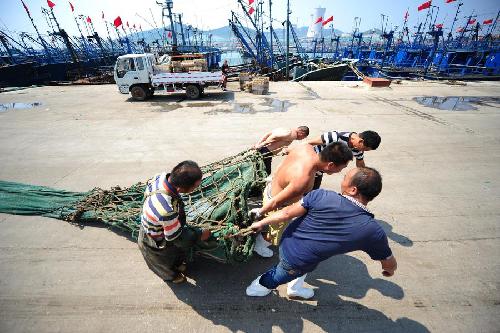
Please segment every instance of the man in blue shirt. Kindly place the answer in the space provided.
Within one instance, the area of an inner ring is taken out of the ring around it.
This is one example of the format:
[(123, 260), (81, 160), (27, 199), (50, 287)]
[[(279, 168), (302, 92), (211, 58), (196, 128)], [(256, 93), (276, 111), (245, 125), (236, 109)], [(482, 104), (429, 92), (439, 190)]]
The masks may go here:
[[(380, 261), (382, 266), (384, 276), (392, 276), (397, 267), (396, 261), (389, 246), (385, 232), (379, 224), (374, 220), (374, 216), (366, 207), (367, 203), (372, 200), (382, 191), (382, 180), (378, 171), (372, 168), (363, 167), (350, 170), (345, 176), (341, 184), (341, 194), (320, 189), (309, 193), (299, 202), (283, 209), (279, 212), (262, 220), (252, 224), (252, 229), (259, 230), (266, 225), (275, 224), (295, 218), (284, 231), (279, 248), (280, 260), (278, 264), (256, 279), (247, 287), (246, 292), (248, 296), (265, 296), (278, 286), (291, 281), (315, 269), (319, 263), (333, 256), (359, 250), (366, 252), (372, 259)], [(300, 296), (307, 299), (313, 297), (314, 293), (312, 289), (306, 288), (310, 291)]]

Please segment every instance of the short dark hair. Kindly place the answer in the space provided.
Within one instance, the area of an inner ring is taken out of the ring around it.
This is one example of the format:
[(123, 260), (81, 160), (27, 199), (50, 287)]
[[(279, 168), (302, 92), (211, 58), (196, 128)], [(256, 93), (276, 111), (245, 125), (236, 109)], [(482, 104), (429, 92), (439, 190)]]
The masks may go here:
[(336, 166), (346, 164), (353, 159), (353, 155), (351, 150), (346, 144), (339, 142), (335, 142), (330, 144), (325, 147), (321, 151), (319, 155), (321, 161), (326, 162), (333, 162)]
[(306, 138), (309, 134), (309, 128), (306, 126), (299, 126), (297, 129), (305, 134)]
[(376, 169), (368, 167), (360, 167), (351, 179), (350, 185), (356, 187), (360, 195), (368, 201), (372, 200), (377, 196), (378, 196), (382, 189), (382, 178), (380, 174)]
[(170, 175), (170, 183), (176, 187), (187, 188), (191, 187), (198, 181), (202, 178), (202, 172), (200, 168), (196, 162), (189, 160), (187, 160), (180, 163), (174, 167)]
[(363, 139), (364, 146), (365, 146), (373, 150), (376, 150), (379, 146), (381, 142), (381, 138), (377, 132), (368, 130), (361, 133), (359, 135), (360, 138)]

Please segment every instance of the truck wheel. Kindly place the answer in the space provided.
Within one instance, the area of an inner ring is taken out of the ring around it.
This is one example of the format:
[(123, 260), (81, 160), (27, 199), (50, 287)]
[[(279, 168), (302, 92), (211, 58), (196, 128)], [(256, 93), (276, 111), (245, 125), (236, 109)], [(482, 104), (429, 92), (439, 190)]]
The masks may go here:
[(139, 101), (144, 101), (148, 96), (147, 92), (146, 91), (143, 87), (139, 86), (134, 86), (130, 91), (133, 99)]
[(200, 93), (200, 88), (196, 85), (187, 85), (186, 88), (186, 94), (189, 99), (197, 99), (200, 97), (201, 91)]

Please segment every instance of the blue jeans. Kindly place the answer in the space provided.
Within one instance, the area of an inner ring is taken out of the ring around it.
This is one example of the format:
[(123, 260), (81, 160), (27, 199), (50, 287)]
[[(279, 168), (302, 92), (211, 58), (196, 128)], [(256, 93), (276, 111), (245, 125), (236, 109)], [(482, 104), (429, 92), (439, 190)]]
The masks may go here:
[(306, 273), (291, 266), (283, 255), (281, 248), (279, 250), (279, 255), (280, 259), (279, 263), (270, 269), (261, 276), (259, 282), (261, 285), (269, 289), (276, 289), (279, 285), (287, 283), (305, 274)]

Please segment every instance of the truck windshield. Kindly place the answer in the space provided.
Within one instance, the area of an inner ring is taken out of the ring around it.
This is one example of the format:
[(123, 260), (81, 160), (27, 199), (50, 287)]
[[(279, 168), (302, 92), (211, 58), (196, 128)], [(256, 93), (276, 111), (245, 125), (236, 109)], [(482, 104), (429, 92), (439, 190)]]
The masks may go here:
[(119, 59), (117, 62), (117, 75), (119, 78), (123, 78), (125, 74), (129, 71), (135, 71), (135, 66), (133, 58), (126, 58), (124, 59)]

